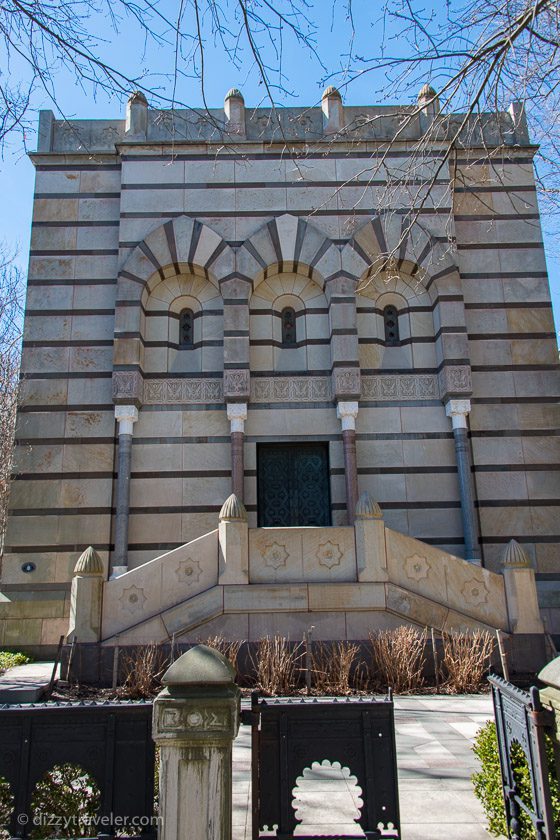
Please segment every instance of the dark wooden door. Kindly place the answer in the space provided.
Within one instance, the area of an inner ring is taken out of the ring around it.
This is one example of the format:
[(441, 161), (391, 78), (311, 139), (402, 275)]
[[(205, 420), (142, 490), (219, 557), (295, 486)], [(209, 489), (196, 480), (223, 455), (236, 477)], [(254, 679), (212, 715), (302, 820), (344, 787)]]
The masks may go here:
[(311, 443), (307, 444), (259, 444), (258, 449), (258, 527), (328, 526), (331, 524), (328, 457), (327, 445), (322, 443)]

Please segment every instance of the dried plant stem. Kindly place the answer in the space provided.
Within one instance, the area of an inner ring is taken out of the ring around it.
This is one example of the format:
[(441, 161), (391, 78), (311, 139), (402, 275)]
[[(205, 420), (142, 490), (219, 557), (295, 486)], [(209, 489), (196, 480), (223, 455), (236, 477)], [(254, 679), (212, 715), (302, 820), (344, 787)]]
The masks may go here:
[(446, 691), (453, 694), (464, 693), (470, 693), (479, 691), (494, 648), (494, 639), (488, 631), (477, 630), (473, 632), (464, 632), (446, 633), (442, 634), (443, 648), (443, 663), (447, 676), (445, 687)]
[(302, 643), (292, 646), (286, 637), (276, 635), (271, 637), (267, 636), (259, 640), (255, 654), (251, 653), (250, 657), (255, 675), (255, 688), (266, 695), (283, 695), (292, 693), (297, 685), (300, 671), (300, 662), (304, 654)]
[(394, 630), (381, 631), (375, 634), (370, 634), (370, 640), (373, 662), (381, 688), (391, 687), (396, 693), (409, 693), (421, 687), (424, 683), (423, 673), (425, 662), (426, 632), (410, 626), (402, 626)]

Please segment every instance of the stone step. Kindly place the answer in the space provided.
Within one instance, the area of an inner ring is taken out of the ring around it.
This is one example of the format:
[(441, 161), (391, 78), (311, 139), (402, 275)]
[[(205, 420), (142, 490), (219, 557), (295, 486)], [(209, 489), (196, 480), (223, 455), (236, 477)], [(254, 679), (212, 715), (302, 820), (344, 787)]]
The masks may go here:
[[(47, 662), (32, 663), (11, 668), (0, 676), (0, 704), (6, 704), (32, 703), (40, 700), (45, 693), (50, 683), (54, 665), (53, 661)], [(55, 681), (59, 678), (60, 665), (58, 665), (55, 676)]]

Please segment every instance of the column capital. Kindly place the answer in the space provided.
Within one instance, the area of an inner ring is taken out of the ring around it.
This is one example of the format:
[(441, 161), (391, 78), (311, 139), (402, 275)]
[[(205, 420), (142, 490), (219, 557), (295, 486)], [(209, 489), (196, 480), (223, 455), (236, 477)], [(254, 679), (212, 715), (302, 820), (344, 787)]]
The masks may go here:
[(453, 429), (462, 428), (467, 428), (467, 421), (466, 419), (471, 410), (471, 403), (470, 399), (453, 399), (448, 401), (445, 407), (446, 415), (451, 418)]
[(337, 404), (337, 418), (341, 421), (342, 427), (342, 431), (355, 430), (355, 423), (359, 408), (359, 403), (356, 401), (339, 401)]
[(231, 433), (238, 432), (244, 433), (244, 424), (247, 418), (247, 403), (226, 403), (227, 417), (231, 425)]
[(133, 425), (138, 419), (138, 409), (132, 405), (115, 405), (115, 418), (119, 425), (118, 434), (133, 434)]

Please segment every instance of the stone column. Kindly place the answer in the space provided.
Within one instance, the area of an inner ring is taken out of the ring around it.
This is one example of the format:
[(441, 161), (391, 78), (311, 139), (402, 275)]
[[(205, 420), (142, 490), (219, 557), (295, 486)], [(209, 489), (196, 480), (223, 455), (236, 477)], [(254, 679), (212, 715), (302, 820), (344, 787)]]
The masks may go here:
[(115, 410), (115, 417), (118, 423), (118, 435), (119, 439), (118, 454), (118, 468), (116, 494), (115, 541), (115, 547), (111, 578), (114, 579), (127, 571), (128, 565), (127, 561), (128, 543), (131, 456), (133, 429), (133, 425), (138, 419), (138, 409), (131, 405), (116, 405)]
[(355, 423), (358, 412), (358, 401), (339, 401), (337, 405), (337, 417), (341, 420), (344, 456), (346, 493), (348, 522), (349, 526), (354, 523), (355, 511), (358, 498), (358, 490)]
[(244, 424), (247, 417), (247, 403), (227, 403), (227, 417), (230, 422), (231, 432), (232, 485), (232, 492), (239, 500), (243, 501), (244, 495)]
[(102, 598), (104, 571), (103, 564), (97, 552), (90, 546), (82, 554), (75, 565), (71, 588), (70, 615), (67, 640), (71, 641), (75, 636), (78, 643), (94, 643), (99, 642), (101, 634)]
[(465, 548), (465, 560), (480, 564), (481, 555), (478, 534), (478, 528), (474, 500), (474, 489), (471, 470), (471, 463), (467, 421), (467, 416), (471, 408), (470, 399), (450, 399), (446, 406), (446, 415), (451, 418), (453, 430), (458, 473)]
[(199, 644), (176, 660), (163, 677), (164, 690), (155, 698), (153, 713), (153, 738), (160, 749), (161, 757), (159, 781), (161, 826), (158, 840), (232, 840), (232, 743), (239, 729), (240, 689), (234, 684), (235, 670), (221, 653)]

